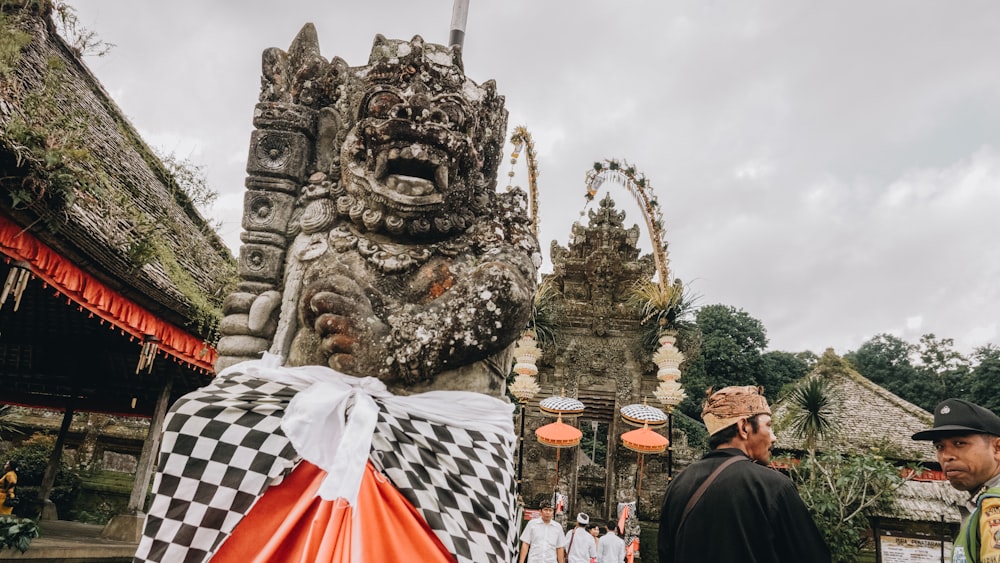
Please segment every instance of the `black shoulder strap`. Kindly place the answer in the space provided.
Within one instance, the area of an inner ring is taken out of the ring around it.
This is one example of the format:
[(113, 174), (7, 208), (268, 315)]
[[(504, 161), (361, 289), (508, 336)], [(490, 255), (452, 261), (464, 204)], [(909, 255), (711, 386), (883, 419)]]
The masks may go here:
[(681, 529), (688, 515), (693, 508), (699, 501), (712, 482), (728, 467), (736, 462), (748, 459), (742, 456), (732, 456), (717, 467), (702, 483), (689, 500), (684, 509), (675, 533), (674, 542), (676, 546)]

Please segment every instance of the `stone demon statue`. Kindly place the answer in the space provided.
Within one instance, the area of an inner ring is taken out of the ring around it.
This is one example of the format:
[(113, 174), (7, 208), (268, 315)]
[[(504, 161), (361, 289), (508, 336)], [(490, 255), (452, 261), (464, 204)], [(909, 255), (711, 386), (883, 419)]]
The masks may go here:
[[(492, 80), (479, 86), (465, 76), (459, 48), (376, 37), (367, 66), (350, 67), (338, 57), (329, 62), (320, 55), (314, 27), (307, 23), (288, 50), (264, 51), (261, 101), (254, 111), (240, 258), (241, 286), (226, 300), (214, 383), (177, 401), (167, 418), (154, 499), (136, 560), (161, 561), (246, 561), (247, 553), (301, 554), (302, 561), (510, 561), (517, 531), (512, 474), (513, 429), (510, 404), (500, 400), (510, 363), (508, 349), (528, 323), (540, 254), (531, 231), (523, 192), (495, 192), (506, 126), (506, 112)], [(287, 522), (312, 518), (308, 530), (325, 529), (326, 541), (274, 534), (275, 512), (287, 511), (289, 489), (311, 509), (284, 516), (284, 529), (300, 529)], [(364, 515), (373, 505), (396, 506), (398, 502), (411, 508), (399, 511), (399, 521), (366, 525)], [(347, 519), (319, 518), (325, 504), (352, 513)], [(280, 504), (267, 500), (283, 490)]]
[(319, 54), (312, 27), (306, 27), (287, 54), (274, 48), (265, 52), (262, 100), (255, 112), (255, 130), (249, 160), (241, 265), (242, 289), (227, 300), (218, 368), (271, 351), (285, 356), (290, 365), (325, 365), (354, 375), (379, 376), (395, 391), (420, 386), (498, 392), (499, 372), (488, 382), (477, 373), (435, 384), (442, 375), (502, 352), (525, 326), (534, 289), (537, 249), (527, 225), (523, 199), (495, 194), (496, 175), (506, 129), (506, 112), (492, 80), (479, 87), (464, 76), (459, 51), (425, 43), (418, 37), (407, 43), (377, 37), (368, 66), (350, 69), (339, 58), (327, 63)]

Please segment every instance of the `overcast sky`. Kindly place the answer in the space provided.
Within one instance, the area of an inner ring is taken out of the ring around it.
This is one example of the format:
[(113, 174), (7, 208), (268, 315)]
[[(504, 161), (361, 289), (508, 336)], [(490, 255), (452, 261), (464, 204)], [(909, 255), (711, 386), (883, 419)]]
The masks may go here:
[[(963, 353), (988, 343), (1000, 344), (1000, 62), (1000, 3), (989, 0), (901, 0), (824, 2), (728, 0), (591, 1), (587, 0), (471, 0), (464, 52), (465, 72), (478, 83), (493, 78), (506, 98), (510, 126), (525, 125), (533, 135), (539, 156), (540, 240), (547, 262), (550, 241), (564, 245), (584, 206), (584, 175), (593, 162), (607, 158), (627, 159), (650, 179), (664, 212), (672, 274), (688, 283), (704, 304), (724, 303), (744, 310), (765, 324), (772, 350), (851, 351), (876, 333), (889, 332), (915, 343), (924, 332), (952, 338)], [(304, 23), (315, 23), (324, 57), (339, 56), (355, 67), (366, 63), (374, 35), (447, 43), (453, 0), (363, 0), (326, 2), (71, 0), (81, 24), (115, 47), (106, 56), (85, 60), (150, 145), (201, 165), (220, 198), (208, 215), (222, 222), (221, 236), (237, 252), (245, 165), (259, 85), (261, 52), (270, 46), (286, 49)], [(599, 197), (609, 190), (632, 223), (644, 224), (626, 189), (606, 182)], [(515, 184), (526, 184), (524, 164), (519, 162)], [(509, 165), (499, 171), (502, 188)]]

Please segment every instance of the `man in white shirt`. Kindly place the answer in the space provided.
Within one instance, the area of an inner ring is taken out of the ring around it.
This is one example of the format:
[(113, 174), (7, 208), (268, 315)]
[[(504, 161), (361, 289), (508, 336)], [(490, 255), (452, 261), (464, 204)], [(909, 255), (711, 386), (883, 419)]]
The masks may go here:
[(625, 542), (616, 533), (617, 525), (617, 521), (611, 520), (607, 523), (607, 533), (598, 540), (597, 553), (597, 563), (624, 563), (626, 555)]
[(554, 511), (551, 502), (543, 501), (540, 506), (541, 517), (533, 519), (527, 524), (520, 537), (522, 543), (519, 558), (519, 563), (564, 563), (565, 543), (565, 538), (562, 525), (553, 520)]
[(589, 516), (585, 513), (580, 512), (577, 516), (577, 526), (571, 530), (566, 535), (566, 545), (567, 559), (568, 563), (590, 563), (592, 558), (596, 556), (596, 545), (593, 537), (587, 529), (589, 522)]

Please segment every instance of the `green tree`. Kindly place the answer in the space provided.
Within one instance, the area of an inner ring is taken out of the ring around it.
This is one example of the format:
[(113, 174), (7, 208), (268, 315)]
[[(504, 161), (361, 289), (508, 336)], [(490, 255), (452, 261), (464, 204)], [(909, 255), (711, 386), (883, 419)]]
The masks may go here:
[(917, 357), (918, 347), (890, 334), (879, 334), (862, 344), (857, 351), (849, 352), (844, 356), (855, 368), (862, 375), (902, 398), (930, 411), (940, 399), (941, 390), (934, 379), (914, 365), (913, 358)]
[(808, 350), (800, 352), (794, 354), (795, 357), (805, 363), (810, 371), (814, 367), (819, 359), (818, 355), (811, 351)]
[(972, 362), (955, 349), (953, 338), (937, 338), (933, 333), (922, 335), (917, 345), (908, 343), (897, 337), (886, 334), (877, 335), (862, 345), (857, 351), (846, 354), (845, 358), (852, 362), (861, 374), (886, 388), (895, 394), (929, 411), (939, 402), (949, 397), (966, 397), (969, 392)]
[[(43, 499), (38, 499), (38, 490), (47, 467), (50, 455), (55, 445), (55, 437), (43, 434), (33, 434), (18, 447), (8, 452), (7, 458), (17, 461), (19, 465), (17, 494), (22, 499), (15, 511), (21, 515), (33, 517), (40, 512)], [(57, 470), (54, 486), (50, 497), (61, 513), (68, 514), (73, 503), (77, 497), (82, 480), (80, 476), (62, 459)]]
[(802, 354), (796, 354), (780, 351), (769, 351), (762, 355), (763, 367), (759, 384), (764, 386), (765, 394), (769, 401), (773, 402), (783, 395), (783, 389), (788, 385), (799, 381), (810, 371), (811, 365)]
[(758, 385), (764, 377), (764, 362), (761, 356), (767, 345), (766, 330), (761, 322), (742, 310), (728, 305), (716, 304), (703, 307), (697, 313), (695, 323), (701, 338), (700, 355), (686, 363), (685, 374), (682, 380), (688, 396), (680, 407), (685, 413), (700, 420), (701, 403), (709, 386), (716, 389), (729, 385)]
[(915, 353), (916, 349), (913, 345), (895, 336), (883, 333), (875, 336), (861, 345), (858, 350), (846, 353), (843, 357), (853, 364), (856, 370), (867, 378), (876, 383), (892, 390), (892, 386), (897, 386), (915, 376), (916, 370), (911, 361), (911, 356)]
[(943, 338), (939, 339), (931, 332), (922, 336), (917, 347), (917, 353), (919, 361), (918, 370), (922, 372), (923, 378), (933, 382), (933, 387), (937, 389), (937, 396), (928, 410), (932, 409), (934, 404), (950, 397), (960, 397), (965, 395), (971, 366), (971, 361), (954, 349), (954, 340), (950, 338)]
[(864, 531), (870, 527), (869, 518), (874, 512), (889, 509), (894, 503), (898, 489), (904, 481), (897, 467), (875, 452), (846, 455), (808, 456), (799, 463), (792, 462), (788, 463), (791, 476), (796, 483), (801, 497), (807, 506), (831, 551), (833, 563), (855, 563), (864, 544)]
[(1000, 412), (1000, 347), (991, 344), (974, 349), (972, 356), (975, 364), (969, 377), (966, 398), (995, 412)]

